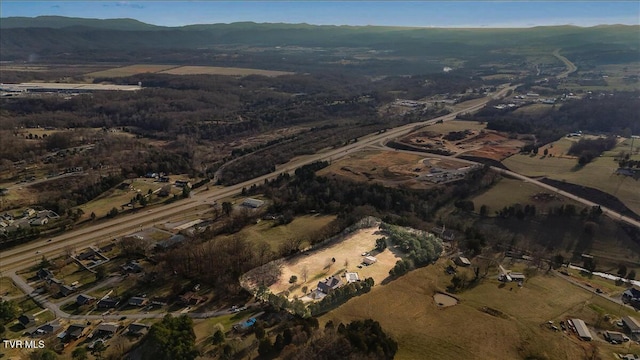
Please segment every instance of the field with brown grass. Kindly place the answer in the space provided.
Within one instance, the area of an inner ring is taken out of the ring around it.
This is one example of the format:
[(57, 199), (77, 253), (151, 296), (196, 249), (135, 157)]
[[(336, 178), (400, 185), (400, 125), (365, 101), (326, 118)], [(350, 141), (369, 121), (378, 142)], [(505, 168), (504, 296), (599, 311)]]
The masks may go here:
[(293, 74), (291, 72), (267, 70), (246, 68), (223, 67), (207, 66), (181, 66), (158, 72), (160, 73), (178, 75), (215, 75), (238, 76), (259, 75), (272, 77)]
[(447, 260), (440, 260), (434, 265), (416, 270), (386, 285), (373, 288), (371, 292), (351, 300), (337, 309), (320, 318), (321, 325), (331, 320), (335, 323), (371, 318), (379, 322), (384, 330), (398, 342), (399, 349), (395, 359), (558, 359), (578, 359), (591, 358), (594, 352), (610, 359), (613, 350), (633, 352), (640, 350), (639, 345), (631, 344), (617, 347), (596, 339), (589, 343), (578, 340), (575, 335), (552, 331), (546, 323), (551, 320), (557, 323), (567, 317), (580, 317), (591, 326), (603, 312), (610, 314), (616, 319), (630, 312), (605, 300), (552, 275), (539, 275), (529, 278), (521, 289), (515, 284), (502, 285), (496, 280), (487, 278), (480, 285), (456, 295), (461, 302), (457, 305), (445, 308), (438, 307), (433, 298), (435, 292), (444, 290), (452, 278), (444, 272)]
[(92, 72), (85, 74), (86, 77), (94, 78), (103, 77), (125, 77), (143, 73), (157, 73), (166, 70), (178, 67), (178, 65), (163, 65), (141, 64), (136, 64), (138, 65), (133, 65)]

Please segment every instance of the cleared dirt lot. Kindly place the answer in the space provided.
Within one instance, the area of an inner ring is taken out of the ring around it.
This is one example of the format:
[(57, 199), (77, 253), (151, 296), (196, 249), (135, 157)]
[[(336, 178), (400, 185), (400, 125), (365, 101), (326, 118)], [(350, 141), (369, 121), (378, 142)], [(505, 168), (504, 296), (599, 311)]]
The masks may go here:
[(416, 189), (430, 188), (434, 184), (423, 177), (433, 168), (450, 170), (464, 167), (466, 164), (455, 161), (455, 159), (447, 160), (432, 158), (425, 154), (424, 156), (392, 151), (361, 151), (344, 158), (319, 171), (317, 175), (326, 176), (336, 176), (353, 181), (380, 183), (385, 186), (396, 187), (401, 186)]
[[(378, 227), (357, 230), (343, 241), (315, 251), (304, 253), (286, 261), (281, 268), (282, 274), (279, 280), (269, 288), (273, 294), (279, 294), (289, 290), (289, 298), (300, 297), (304, 295), (300, 289), (306, 286), (309, 290), (316, 289), (318, 281), (337, 274), (342, 274), (345, 270), (351, 272), (357, 272), (361, 279), (372, 277), (378, 285), (388, 276), (390, 270), (400, 258), (390, 250), (386, 249), (380, 253), (372, 251), (375, 247), (375, 240), (381, 236), (378, 232)], [(369, 252), (377, 258), (377, 262), (368, 266), (356, 267), (362, 263), (364, 252)], [(298, 281), (293, 285), (288, 282), (292, 275), (297, 276)], [(307, 275), (306, 283), (303, 275), (306, 269)], [(335, 258), (335, 263), (331, 260)]]
[[(422, 148), (444, 154), (462, 154), (472, 156), (487, 158), (499, 161), (517, 153), (524, 144), (525, 146), (525, 141), (516, 138), (512, 139), (505, 134), (495, 131), (482, 129), (483, 125), (473, 122), (456, 122), (441, 123), (410, 134), (402, 138), (400, 142), (416, 147)], [(458, 140), (447, 140), (446, 135), (453, 132), (460, 132)]]

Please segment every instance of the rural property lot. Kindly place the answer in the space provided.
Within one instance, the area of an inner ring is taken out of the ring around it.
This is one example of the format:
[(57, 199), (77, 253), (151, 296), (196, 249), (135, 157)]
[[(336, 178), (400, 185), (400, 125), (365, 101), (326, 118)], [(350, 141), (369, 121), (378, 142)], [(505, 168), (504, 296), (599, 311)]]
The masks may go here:
[[(315, 251), (303, 253), (285, 261), (281, 268), (282, 274), (279, 281), (270, 286), (270, 291), (276, 295), (292, 288), (289, 280), (292, 275), (297, 276), (298, 281), (295, 285), (295, 289), (305, 286), (310, 290), (315, 289), (319, 281), (336, 274), (340, 274), (346, 270), (350, 272), (357, 272), (361, 280), (372, 276), (376, 284), (380, 284), (389, 275), (389, 271), (400, 258), (389, 249), (385, 249), (382, 253), (371, 252), (377, 258), (377, 262), (371, 265), (358, 268), (363, 259), (362, 253), (372, 251), (375, 247), (375, 240), (383, 235), (375, 233), (379, 231), (378, 227), (359, 229), (346, 239)], [(305, 295), (298, 289), (297, 291), (290, 291), (289, 297)], [(306, 283), (304, 281), (303, 272), (306, 267), (308, 275)], [(335, 264), (331, 261), (335, 257)]]
[(506, 206), (511, 206), (515, 204), (519, 204), (524, 205), (528, 204), (535, 205), (537, 210), (545, 212), (552, 208), (562, 205), (571, 204), (575, 206), (579, 209), (581, 208), (580, 203), (567, 199), (554, 193), (548, 193), (536, 185), (518, 180), (507, 178), (502, 178), (498, 183), (480, 194), (479, 194), (472, 199), (477, 213), (482, 205), (487, 205), (490, 217), (497, 211)]
[(159, 72), (160, 73), (178, 75), (219, 75), (238, 76), (259, 75), (272, 77), (293, 74), (292, 72), (278, 71), (257, 69), (245, 68), (224, 67), (206, 66), (182, 66)]
[[(576, 158), (546, 157), (540, 154), (534, 156), (519, 154), (510, 157), (504, 160), (503, 164), (511, 170), (527, 176), (543, 176), (557, 180), (598, 189), (616, 197), (635, 213), (640, 215), (640, 181), (621, 175), (613, 174), (618, 167), (613, 157), (620, 151), (630, 151), (630, 139), (619, 142), (618, 146), (611, 151), (606, 152), (600, 157), (595, 158), (592, 162), (582, 167), (578, 167)], [(562, 139), (554, 143), (552, 150), (566, 148), (568, 140)], [(549, 146), (545, 146), (539, 150), (541, 152)], [(639, 155), (634, 155), (632, 159), (637, 159)]]
[[(488, 278), (479, 285), (456, 295), (460, 300), (458, 305), (445, 308), (438, 307), (433, 298), (434, 293), (444, 290), (449, 284), (451, 276), (445, 274), (446, 261), (440, 260), (434, 265), (418, 269), (385, 285), (374, 287), (371, 292), (350, 300), (345, 304), (320, 318), (321, 326), (330, 320), (337, 324), (370, 318), (379, 322), (384, 330), (398, 342), (399, 346), (395, 359), (520, 359), (524, 358), (549, 359), (581, 359), (592, 352), (591, 348), (596, 342), (601, 354), (627, 350), (595, 340), (590, 343), (579, 341), (575, 336), (553, 331), (543, 324), (550, 320), (556, 323), (568, 316), (580, 317), (590, 324), (594, 324), (599, 312), (610, 314), (616, 319), (629, 313), (623, 308), (553, 276), (538, 275), (527, 280), (522, 288), (509, 284), (503, 287), (493, 278)], [(631, 344), (628, 353), (640, 350), (639, 345)], [(491, 315), (481, 310), (486, 307), (497, 310)]]

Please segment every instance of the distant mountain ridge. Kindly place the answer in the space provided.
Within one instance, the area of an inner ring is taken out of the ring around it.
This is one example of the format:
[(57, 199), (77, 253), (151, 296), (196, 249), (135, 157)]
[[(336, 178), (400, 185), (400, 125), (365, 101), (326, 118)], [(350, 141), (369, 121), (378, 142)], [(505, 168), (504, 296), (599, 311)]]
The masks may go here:
[[(0, 29), (29, 28), (49, 28), (58, 29), (81, 26), (102, 29), (135, 31), (164, 30), (193, 30), (198, 31), (221, 27), (250, 29), (267, 27), (285, 29), (301, 29), (334, 28), (356, 30), (377, 30), (381, 31), (422, 29), (467, 30), (506, 30), (509, 28), (448, 28), (444, 27), (438, 28), (393, 26), (375, 26), (370, 25), (364, 26), (338, 25), (313, 25), (305, 23), (258, 23), (248, 21), (244, 22), (224, 23), (194, 24), (172, 27), (149, 24), (130, 18), (99, 19), (93, 18), (84, 18), (57, 16), (38, 16), (36, 17), (0, 17)], [(511, 28), (515, 30), (538, 29), (544, 28), (549, 29), (589, 29), (633, 28), (640, 29), (639, 25), (627, 25), (618, 24), (614, 25), (599, 25), (591, 27), (581, 27), (572, 25), (552, 26), (541, 26), (525, 28)]]
[[(199, 24), (177, 27), (166, 27), (147, 24), (133, 19), (90, 19), (53, 16), (41, 16), (36, 18), (14, 17), (1, 18), (0, 60), (13, 61), (22, 61), (35, 55), (48, 61), (71, 61), (76, 58), (94, 61), (134, 61), (140, 58), (155, 61), (167, 61), (167, 50), (193, 52), (223, 46), (242, 47), (247, 46), (273, 50), (282, 47), (318, 48), (353, 48), (379, 50), (392, 53), (396, 56), (436, 56), (453, 58), (472, 57), (478, 54), (492, 52), (508, 53), (510, 48), (527, 46), (542, 48), (549, 52), (559, 48), (569, 51), (587, 53), (593, 49), (606, 50), (610, 57), (624, 56), (625, 60), (634, 58), (639, 50), (638, 34), (640, 26), (616, 25), (585, 28), (570, 26), (501, 29), (431, 28), (368, 26), (346, 26), (242, 22), (227, 24)], [(193, 63), (209, 63), (204, 55), (184, 55), (183, 59), (199, 57)], [(285, 57), (272, 53), (265, 53), (271, 63)]]

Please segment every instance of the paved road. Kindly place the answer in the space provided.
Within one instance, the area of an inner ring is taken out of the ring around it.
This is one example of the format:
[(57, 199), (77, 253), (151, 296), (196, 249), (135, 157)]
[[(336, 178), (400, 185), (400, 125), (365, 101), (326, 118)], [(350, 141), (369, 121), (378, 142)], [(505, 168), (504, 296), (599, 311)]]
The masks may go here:
[(564, 72), (556, 76), (557, 79), (560, 79), (565, 78), (570, 74), (576, 71), (577, 71), (577, 66), (570, 61), (565, 57), (561, 55), (560, 54), (560, 49), (558, 49), (553, 52), (553, 55), (559, 59), (564, 63), (567, 68), (568, 69)]
[[(44, 309), (48, 309), (58, 318), (77, 320), (118, 320), (126, 316), (127, 319), (135, 319), (162, 318), (169, 313), (148, 313), (126, 314), (88, 315), (72, 315), (61, 310), (60, 306), (75, 301), (77, 294), (71, 295), (64, 300), (58, 303), (51, 302), (49, 296), (35, 293), (35, 289), (31, 286), (21, 277), (14, 272), (4, 274), (11, 278), (18, 287)], [(234, 313), (229, 309), (219, 309), (214, 311), (195, 313), (181, 311), (170, 313), (174, 316), (186, 315), (193, 318), (208, 318), (227, 315)], [(110, 281), (116, 282), (120, 277), (113, 277), (106, 281), (90, 289), (84, 291), (87, 292), (103, 287), (108, 286)], [(246, 305), (248, 309), (260, 307), (260, 303), (252, 303)]]
[(559, 272), (555, 270), (552, 270), (552, 273), (556, 276), (569, 282), (574, 285), (582, 288), (590, 292), (614, 303), (628, 308), (635, 311), (637, 310), (633, 307), (624, 303), (621, 299), (611, 297), (603, 293), (597, 293), (593, 287), (589, 287), (569, 276), (564, 275)]

